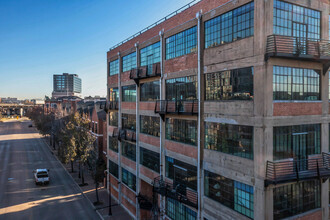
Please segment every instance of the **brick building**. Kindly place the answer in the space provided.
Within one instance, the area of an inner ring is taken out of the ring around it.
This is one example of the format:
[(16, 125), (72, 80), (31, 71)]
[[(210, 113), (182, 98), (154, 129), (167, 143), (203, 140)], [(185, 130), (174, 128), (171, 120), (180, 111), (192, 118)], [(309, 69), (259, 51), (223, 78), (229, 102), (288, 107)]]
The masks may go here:
[(165, 219), (325, 219), (329, 218), (329, 105), (329, 68), (330, 62), (329, 19), (330, 9), (328, 0), (253, 0), (204, 0), (195, 2), (110, 49), (107, 54), (107, 82), (108, 88), (107, 115), (109, 187), (113, 196), (134, 218), (145, 219), (165, 217)]

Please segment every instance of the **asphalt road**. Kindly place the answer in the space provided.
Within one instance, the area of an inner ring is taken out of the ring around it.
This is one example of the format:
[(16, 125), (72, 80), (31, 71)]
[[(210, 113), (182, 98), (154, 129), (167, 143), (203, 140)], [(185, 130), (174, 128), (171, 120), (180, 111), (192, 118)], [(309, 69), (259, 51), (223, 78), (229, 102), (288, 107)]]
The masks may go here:
[[(0, 220), (15, 219), (55, 219), (59, 220), (70, 219), (100, 219), (88, 201), (80, 192), (78, 187), (69, 176), (51, 152), (49, 148), (41, 137), (34, 128), (29, 128), (30, 121), (20, 122), (15, 121), (13, 122), (0, 123)], [(50, 184), (47, 186), (36, 186), (34, 180), (32, 171), (38, 168), (46, 168), (50, 169)]]

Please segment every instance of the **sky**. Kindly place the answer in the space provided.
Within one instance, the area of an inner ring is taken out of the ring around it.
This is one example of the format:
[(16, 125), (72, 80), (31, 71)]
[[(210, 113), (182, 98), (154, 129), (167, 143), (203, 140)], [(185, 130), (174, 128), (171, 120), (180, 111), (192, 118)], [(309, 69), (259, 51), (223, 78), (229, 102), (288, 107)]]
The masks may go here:
[(0, 0), (0, 97), (15, 97), (22, 99), (44, 98), (45, 95), (50, 96), (53, 89), (52, 74), (70, 73), (78, 74), (82, 81), (82, 96), (106, 96), (106, 80), (107, 72), (106, 53), (109, 48), (190, 2), (191, 0), (61, 0)]

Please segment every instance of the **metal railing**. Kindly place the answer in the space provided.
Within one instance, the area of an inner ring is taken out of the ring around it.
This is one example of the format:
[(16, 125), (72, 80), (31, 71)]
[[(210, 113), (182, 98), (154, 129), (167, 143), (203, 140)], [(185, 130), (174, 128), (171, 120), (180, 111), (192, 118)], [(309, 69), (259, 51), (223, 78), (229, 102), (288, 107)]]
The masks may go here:
[(130, 71), (130, 79), (134, 79), (135, 80), (147, 78), (151, 77), (160, 76), (161, 72), (160, 65), (159, 61), (158, 63), (150, 64), (152, 65), (143, 66), (139, 68), (135, 68)]
[(321, 178), (326, 178), (330, 177), (330, 155), (327, 153), (322, 153), (322, 155), (314, 155), (308, 159), (304, 159), (300, 160), (290, 159), (279, 161), (267, 161), (266, 175), (265, 186), (272, 184), (278, 184), (297, 181), (301, 180)]
[(287, 36), (275, 35), (271, 35), (267, 37), (267, 43), (265, 59), (267, 60), (270, 57), (286, 57), (312, 59), (317, 59), (330, 60), (330, 41), (328, 40), (307, 38)]
[(175, 186), (174, 184), (170, 182), (166, 182), (161, 176), (154, 178), (153, 185), (153, 192), (161, 195), (166, 197), (174, 199), (182, 203), (190, 206), (196, 208), (198, 208), (198, 197), (197, 192), (192, 190), (188, 188), (184, 185), (176, 184)]
[(181, 12), (182, 12), (187, 9), (191, 7), (201, 1), (202, 0), (194, 0), (180, 8), (163, 18), (159, 20), (145, 28), (135, 34), (131, 36), (119, 43), (110, 48), (110, 51), (123, 44), (136, 37), (150, 29), (156, 26), (174, 16)]
[(130, 141), (132, 142), (136, 142), (136, 132), (131, 130), (125, 129), (120, 129), (119, 132), (118, 139), (119, 141), (124, 140)]
[(198, 100), (196, 99), (194, 100), (157, 100), (155, 105), (155, 109), (154, 111), (155, 113), (164, 114), (168, 114), (166, 113), (173, 114), (187, 114), (191, 115), (198, 114)]
[(140, 209), (147, 210), (152, 210), (153, 206), (153, 202), (152, 204), (153, 199), (146, 196), (140, 193), (139, 192), (138, 196), (137, 196)]

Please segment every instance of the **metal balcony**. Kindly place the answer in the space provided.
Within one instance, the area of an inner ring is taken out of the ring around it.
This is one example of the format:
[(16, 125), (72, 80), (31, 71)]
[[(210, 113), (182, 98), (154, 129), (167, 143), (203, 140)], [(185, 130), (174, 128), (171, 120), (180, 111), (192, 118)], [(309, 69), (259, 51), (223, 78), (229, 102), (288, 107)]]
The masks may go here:
[(157, 113), (164, 119), (165, 114), (172, 114), (191, 115), (198, 115), (198, 101), (197, 99), (195, 100), (173, 100), (175, 101), (169, 100), (157, 100), (155, 105), (155, 109), (154, 112)]
[(174, 199), (182, 203), (195, 208), (197, 209), (198, 207), (198, 197), (197, 192), (192, 190), (188, 188), (184, 185), (169, 183), (171, 182), (166, 182), (163, 178), (159, 176), (154, 179), (153, 186), (153, 192), (161, 195), (166, 197)]
[(119, 130), (118, 139), (119, 141), (124, 140), (130, 141), (132, 142), (136, 142), (136, 132), (132, 130), (125, 129), (121, 129)]
[(267, 44), (265, 58), (266, 62), (270, 57), (277, 57), (293, 59), (306, 60), (315, 61), (323, 63), (324, 67), (324, 74), (330, 66), (330, 42), (329, 40), (305, 38), (299, 37), (286, 36), (276, 35), (271, 35), (267, 37)]
[(149, 65), (140, 67), (138, 68), (132, 69), (130, 73), (130, 79), (133, 79), (137, 85), (138, 84), (139, 80), (152, 77), (159, 76), (161, 75), (161, 72), (160, 63), (156, 63)]
[(147, 210), (152, 210), (153, 206), (153, 202), (151, 201), (154, 201), (150, 198), (140, 193), (139, 192), (138, 196), (137, 196), (140, 209)]
[(273, 162), (271, 161), (267, 161), (266, 176), (265, 185), (266, 187), (272, 184), (276, 185), (277, 184), (293, 182), (304, 180), (313, 179), (321, 179), (325, 180), (330, 177), (330, 154), (326, 153), (322, 153), (322, 155), (317, 155), (307, 159), (299, 160), (291, 159)]

